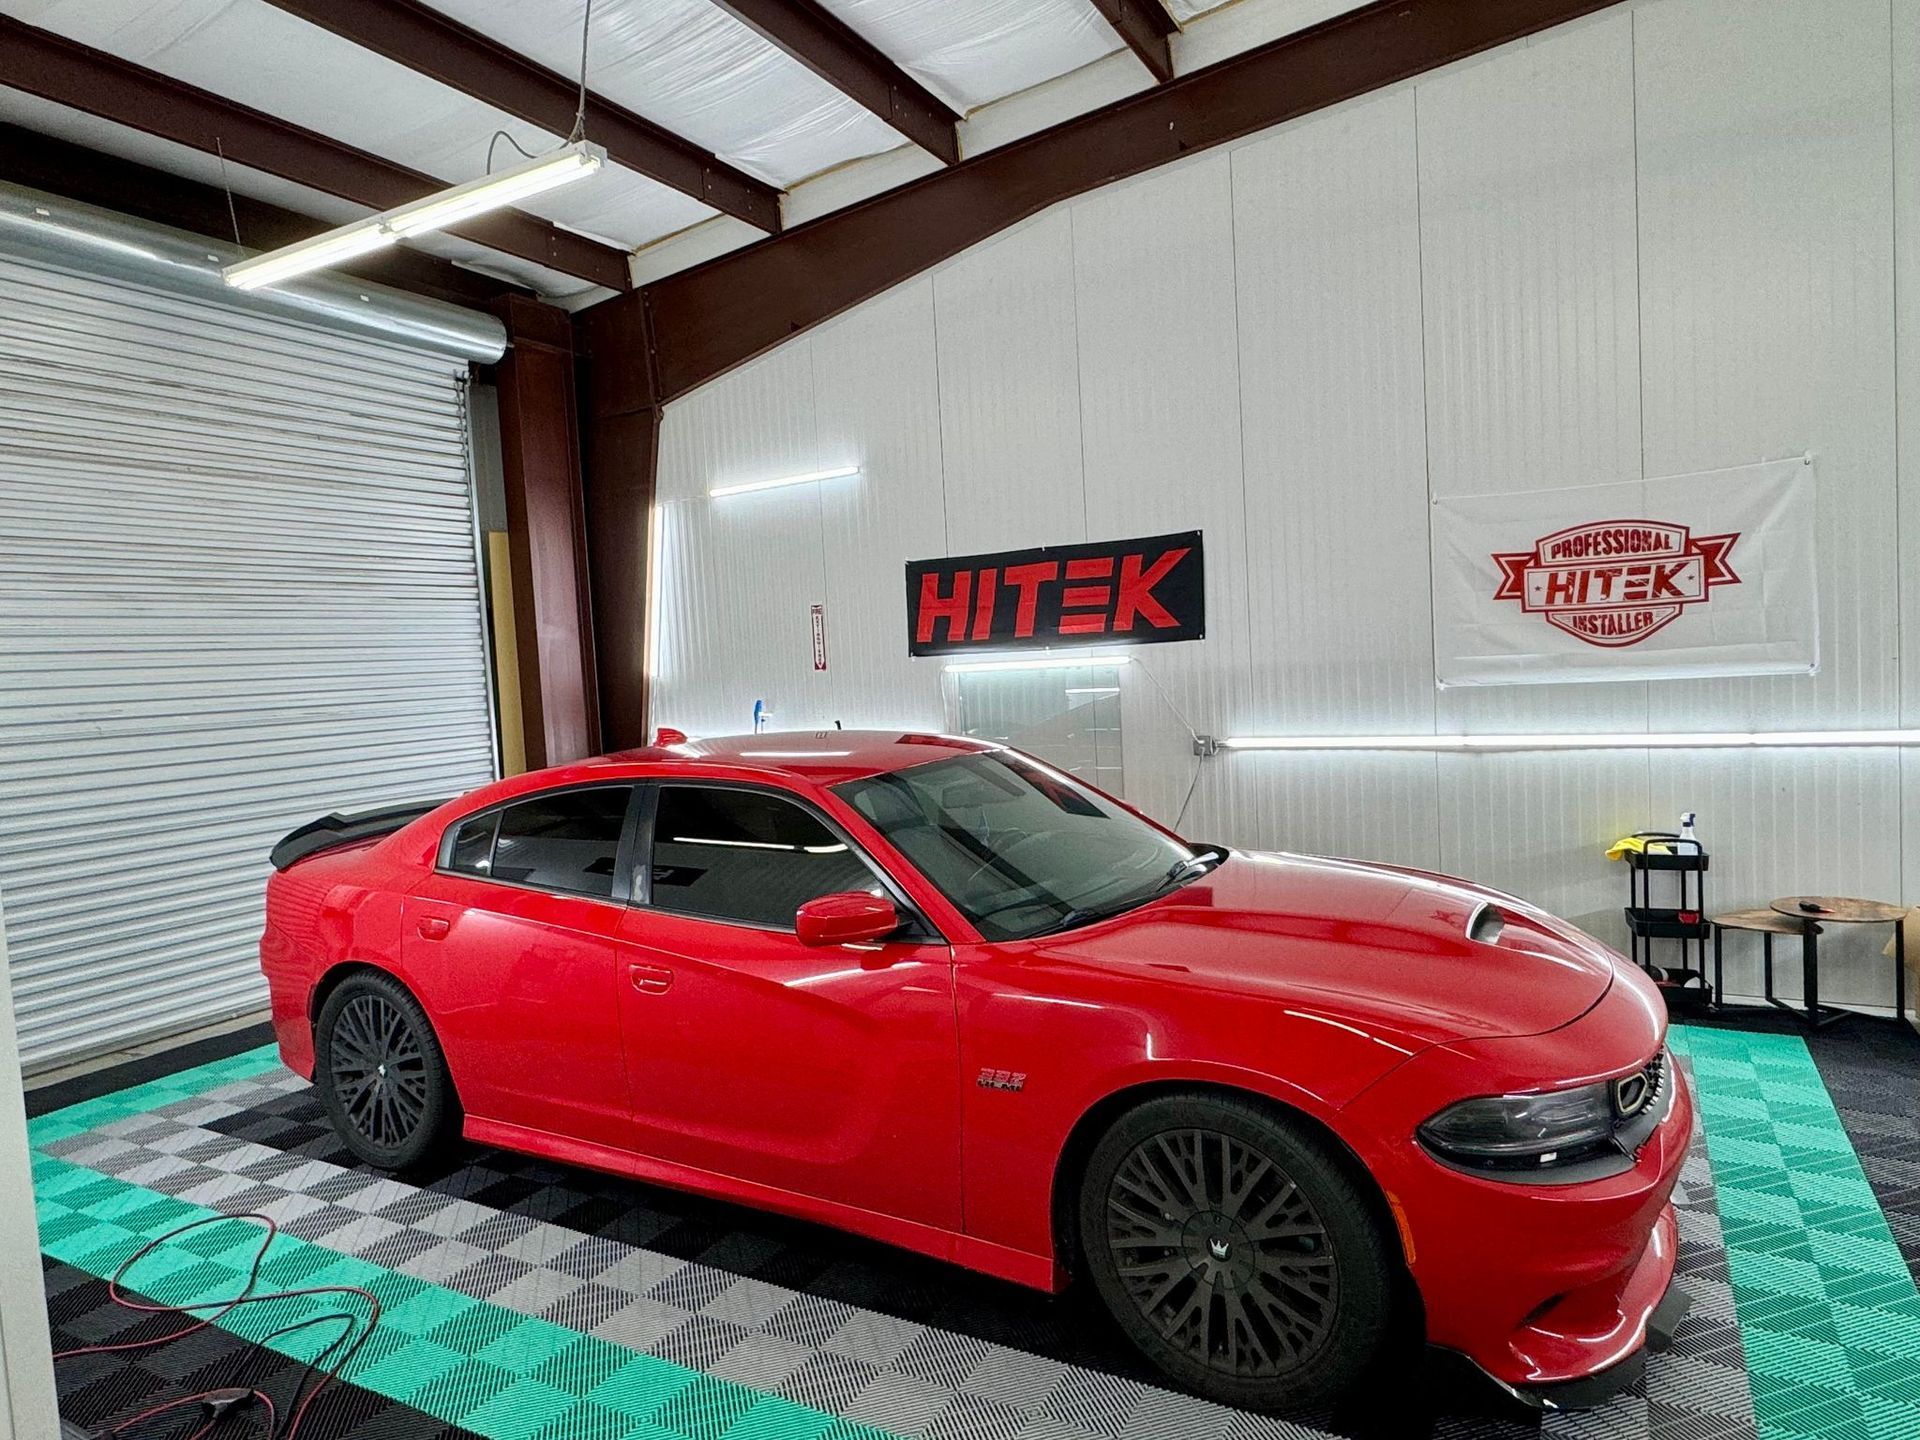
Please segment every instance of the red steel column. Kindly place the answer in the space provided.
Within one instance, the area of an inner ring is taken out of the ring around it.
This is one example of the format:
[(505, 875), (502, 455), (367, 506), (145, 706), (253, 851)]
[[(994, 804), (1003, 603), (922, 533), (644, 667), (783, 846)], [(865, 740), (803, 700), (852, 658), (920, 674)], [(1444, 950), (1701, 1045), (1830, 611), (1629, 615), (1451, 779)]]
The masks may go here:
[(498, 307), (509, 334), (509, 350), (497, 368), (502, 458), (514, 601), (523, 726), (529, 768), (540, 768), (581, 758), (600, 751), (599, 727), (571, 319), (562, 309), (511, 296)]
[(656, 484), (660, 419), (652, 338), (644, 306), (622, 309), (601, 306), (576, 317), (577, 344), (586, 365), (582, 393), (586, 507), (602, 733), (608, 750), (644, 745), (649, 739), (648, 611), (652, 582), (649, 545)]

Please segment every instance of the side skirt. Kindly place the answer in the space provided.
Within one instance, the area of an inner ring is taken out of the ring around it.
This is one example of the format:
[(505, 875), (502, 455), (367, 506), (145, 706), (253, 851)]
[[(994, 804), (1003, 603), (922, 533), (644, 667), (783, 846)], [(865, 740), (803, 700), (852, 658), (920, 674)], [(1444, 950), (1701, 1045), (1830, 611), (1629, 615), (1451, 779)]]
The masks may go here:
[(462, 1132), (470, 1140), (838, 1228), (1031, 1288), (1052, 1292), (1061, 1288), (1061, 1277), (1052, 1256), (1019, 1251), (940, 1228), (733, 1178), (527, 1127), (467, 1115)]

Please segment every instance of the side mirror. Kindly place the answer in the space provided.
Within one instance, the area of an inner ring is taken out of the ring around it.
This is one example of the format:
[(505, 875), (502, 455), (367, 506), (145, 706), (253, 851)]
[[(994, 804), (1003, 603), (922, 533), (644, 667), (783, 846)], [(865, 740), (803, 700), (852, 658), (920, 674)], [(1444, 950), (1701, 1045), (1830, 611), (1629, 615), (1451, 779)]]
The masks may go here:
[(894, 932), (900, 925), (899, 914), (890, 899), (862, 892), (846, 892), (825, 895), (803, 902), (795, 912), (796, 935), (805, 945), (824, 946), (877, 941)]

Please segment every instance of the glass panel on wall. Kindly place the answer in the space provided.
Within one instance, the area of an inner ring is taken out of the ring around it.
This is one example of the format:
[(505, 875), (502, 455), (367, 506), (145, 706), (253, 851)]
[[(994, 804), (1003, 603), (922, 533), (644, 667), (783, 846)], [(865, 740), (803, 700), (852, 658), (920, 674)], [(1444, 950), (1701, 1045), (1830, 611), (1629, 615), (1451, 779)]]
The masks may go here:
[(1113, 794), (1124, 794), (1120, 664), (1062, 664), (1035, 668), (958, 668), (948, 671), (948, 724), (955, 733), (1008, 744)]

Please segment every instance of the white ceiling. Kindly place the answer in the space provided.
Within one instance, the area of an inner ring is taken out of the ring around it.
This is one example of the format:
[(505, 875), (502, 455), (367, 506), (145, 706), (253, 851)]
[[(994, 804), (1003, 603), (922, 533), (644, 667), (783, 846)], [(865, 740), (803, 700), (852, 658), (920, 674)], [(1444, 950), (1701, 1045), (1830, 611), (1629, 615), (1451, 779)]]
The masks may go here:
[[(484, 173), (491, 135), (502, 130), (530, 152), (550, 148), (562, 139), (258, 0), (0, 0), (0, 12), (455, 184)], [(814, 213), (896, 183), (933, 164), (898, 133), (706, 0), (594, 0), (588, 87), (785, 191), (821, 176), (810, 203), (791, 203), (790, 213)], [(1146, 77), (1089, 0), (823, 0), (827, 7), (980, 128), (995, 113), (994, 133), (1054, 122), (1114, 90), (1065, 80), (1090, 66), (1123, 66), (1131, 90)], [(0, 88), (0, 118), (173, 173), (217, 184), (337, 223), (364, 212), (361, 207), (267, 176), (75, 111)], [(523, 208), (563, 226), (633, 251), (703, 224), (739, 230), (703, 248), (744, 243), (754, 235), (693, 198), (612, 164), (589, 182), (536, 197)], [(430, 0), (434, 8), (558, 73), (576, 75), (584, 0)], [(1302, 0), (1167, 0), (1170, 12), (1185, 25), (1208, 26), (1216, 9), (1234, 13), (1234, 50), (1303, 24)], [(443, 236), (421, 247), (575, 304), (607, 293), (570, 277)], [(1312, 18), (1352, 5), (1311, 0)], [(497, 165), (516, 159), (503, 140)], [(1050, 103), (1032, 94), (1057, 89)]]

